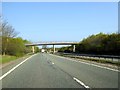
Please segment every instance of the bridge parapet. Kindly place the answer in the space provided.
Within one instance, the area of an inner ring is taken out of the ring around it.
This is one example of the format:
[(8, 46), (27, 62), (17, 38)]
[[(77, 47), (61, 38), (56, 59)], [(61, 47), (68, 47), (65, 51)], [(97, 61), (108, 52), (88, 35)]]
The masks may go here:
[(80, 42), (75, 42), (71, 41), (73, 42), (67, 41), (68, 42), (64, 41), (61, 42), (59, 40), (58, 42), (53, 41), (51, 42), (35, 42), (28, 44), (24, 44), (27, 46), (32, 46), (45, 45), (74, 45), (79, 43)]
[(34, 54), (34, 46), (45, 45), (53, 45), (53, 49), (53, 53), (55, 53), (55, 46), (54, 45), (73, 45), (73, 52), (75, 52), (75, 45), (79, 43), (80, 42), (36, 42), (38, 43), (25, 44), (25, 46), (32, 46), (33, 47), (32, 50)]

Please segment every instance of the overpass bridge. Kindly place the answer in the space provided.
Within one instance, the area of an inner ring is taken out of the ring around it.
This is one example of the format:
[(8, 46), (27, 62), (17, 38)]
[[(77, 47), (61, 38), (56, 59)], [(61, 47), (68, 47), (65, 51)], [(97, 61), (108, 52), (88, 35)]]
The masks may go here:
[(79, 43), (80, 42), (75, 42), (71, 41), (73, 42), (68, 41), (70, 42), (66, 41), (59, 42), (57, 41), (58, 42), (53, 41), (51, 42), (37, 42), (33, 43), (25, 44), (25, 46), (32, 46), (32, 50), (34, 54), (35, 49), (34, 51), (34, 46), (47, 45), (53, 45), (53, 53), (55, 53), (55, 45), (73, 45), (73, 52), (75, 52), (75, 45)]

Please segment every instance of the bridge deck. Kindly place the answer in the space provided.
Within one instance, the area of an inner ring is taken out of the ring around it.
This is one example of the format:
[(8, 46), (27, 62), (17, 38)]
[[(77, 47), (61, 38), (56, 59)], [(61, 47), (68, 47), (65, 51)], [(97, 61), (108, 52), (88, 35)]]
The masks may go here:
[(32, 46), (45, 45), (75, 45), (79, 43), (80, 42), (43, 42), (39, 43), (35, 43), (29, 44), (24, 44), (27, 46)]

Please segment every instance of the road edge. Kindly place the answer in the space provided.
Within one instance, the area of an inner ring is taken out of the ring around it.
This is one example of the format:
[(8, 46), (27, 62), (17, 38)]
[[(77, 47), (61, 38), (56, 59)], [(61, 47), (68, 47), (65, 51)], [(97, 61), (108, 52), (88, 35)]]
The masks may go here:
[(108, 67), (95, 64), (87, 62), (74, 60), (71, 58), (61, 56), (52, 54), (49, 55), (51, 55), (62, 58), (65, 58), (71, 61), (77, 62), (85, 64), (90, 65), (97, 67), (102, 68), (113, 71), (120, 72), (118, 68), (118, 71), (117, 69), (113, 69)]
[(13, 71), (21, 65), (34, 56), (38, 54), (35, 54), (27, 58), (15, 66), (7, 72), (1, 76), (0, 77), (0, 81)]

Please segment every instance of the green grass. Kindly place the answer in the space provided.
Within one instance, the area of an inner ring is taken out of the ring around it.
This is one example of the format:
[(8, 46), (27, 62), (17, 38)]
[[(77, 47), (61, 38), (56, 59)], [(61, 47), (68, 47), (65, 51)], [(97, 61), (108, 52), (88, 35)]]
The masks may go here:
[(0, 58), (0, 63), (4, 64), (5, 63), (12, 61), (17, 59), (19, 57), (14, 56), (7, 55), (3, 56), (0, 56), (1, 57), (3, 58)]
[(26, 58), (32, 55), (33, 54), (25, 54), (25, 55), (17, 57), (17, 56), (6, 55), (4, 56), (5, 55), (0, 55), (0, 64), (4, 64), (9, 62), (12, 61), (18, 60), (20, 58), (25, 57)]
[(0, 65), (2, 62), (2, 55), (0, 55)]

